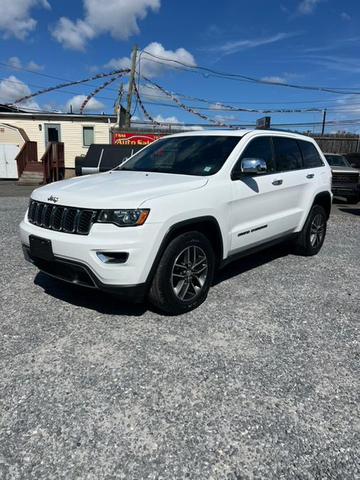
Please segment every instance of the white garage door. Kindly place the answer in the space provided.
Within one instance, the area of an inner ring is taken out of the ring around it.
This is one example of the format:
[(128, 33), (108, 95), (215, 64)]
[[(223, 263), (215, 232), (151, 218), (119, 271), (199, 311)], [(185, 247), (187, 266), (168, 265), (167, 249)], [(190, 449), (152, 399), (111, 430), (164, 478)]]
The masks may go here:
[(0, 144), (0, 178), (18, 178), (18, 174), (16, 161), (16, 157), (20, 150), (20, 146), (13, 144)]

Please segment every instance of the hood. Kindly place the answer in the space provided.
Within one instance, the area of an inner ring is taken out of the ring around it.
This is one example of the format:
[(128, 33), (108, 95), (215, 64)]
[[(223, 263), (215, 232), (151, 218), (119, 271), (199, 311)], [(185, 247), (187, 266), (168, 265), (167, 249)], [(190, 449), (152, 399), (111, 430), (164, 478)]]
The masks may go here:
[(59, 205), (98, 209), (104, 208), (137, 208), (146, 201), (158, 197), (192, 190), (203, 187), (208, 182), (206, 177), (171, 174), (146, 172), (123, 171), (119, 170), (99, 174), (77, 177), (49, 184), (34, 191), (31, 197), (35, 200), (46, 202), (51, 202), (50, 197), (55, 197)]

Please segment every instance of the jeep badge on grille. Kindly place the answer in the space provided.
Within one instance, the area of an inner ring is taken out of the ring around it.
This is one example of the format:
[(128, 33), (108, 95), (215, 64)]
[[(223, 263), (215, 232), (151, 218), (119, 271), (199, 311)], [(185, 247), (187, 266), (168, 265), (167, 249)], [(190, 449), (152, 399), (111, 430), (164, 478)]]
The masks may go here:
[(57, 197), (55, 197), (51, 195), (47, 200), (55, 203), (60, 199)]

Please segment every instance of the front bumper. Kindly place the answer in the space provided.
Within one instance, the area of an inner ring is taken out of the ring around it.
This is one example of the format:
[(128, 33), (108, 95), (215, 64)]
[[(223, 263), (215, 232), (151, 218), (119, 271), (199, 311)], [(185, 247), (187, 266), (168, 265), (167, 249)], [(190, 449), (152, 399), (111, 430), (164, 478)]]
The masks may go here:
[(111, 285), (102, 283), (90, 269), (85, 265), (78, 262), (62, 259), (55, 256), (53, 261), (49, 261), (31, 256), (29, 247), (22, 245), (25, 259), (29, 262), (33, 264), (43, 272), (53, 277), (72, 284), (89, 288), (97, 289), (108, 293), (112, 293), (135, 302), (142, 302), (147, 294), (148, 288), (148, 283), (125, 286)]
[(331, 189), (334, 195), (346, 196), (349, 195), (359, 195), (360, 193), (360, 184), (351, 184), (349, 185), (332, 185)]
[[(95, 288), (105, 289), (106, 286), (112, 289), (116, 287), (132, 287), (146, 283), (160, 243), (160, 236), (161, 224), (151, 223), (138, 227), (126, 227), (122, 228), (109, 224), (94, 224), (91, 229), (89, 235), (78, 235), (50, 230), (32, 224), (25, 218), (20, 225), (21, 243), (28, 248), (30, 244), (29, 240), (30, 234), (51, 241), (52, 249), (56, 261), (65, 264), (79, 265), (85, 269), (95, 281)], [(129, 255), (126, 263), (116, 264), (106, 264), (96, 254), (108, 252), (125, 252)], [(31, 259), (40, 267), (40, 263), (35, 259)]]

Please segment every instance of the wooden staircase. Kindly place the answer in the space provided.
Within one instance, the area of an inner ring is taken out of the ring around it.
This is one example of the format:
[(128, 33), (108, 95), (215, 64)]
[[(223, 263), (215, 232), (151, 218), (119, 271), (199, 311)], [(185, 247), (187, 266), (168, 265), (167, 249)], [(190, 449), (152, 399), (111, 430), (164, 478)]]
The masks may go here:
[(44, 180), (43, 165), (39, 162), (36, 164), (31, 163), (27, 165), (25, 170), (24, 170), (19, 178), (18, 183), (20, 185), (34, 185), (34, 186), (42, 184)]
[(18, 183), (20, 185), (29, 185), (36, 186), (63, 179), (65, 171), (64, 160), (64, 144), (59, 142), (50, 142), (40, 162), (38, 162), (37, 149), (37, 142), (26, 141), (16, 158), (19, 178)]
[(16, 158), (18, 173), (19, 178), (18, 183), (22, 185), (40, 185), (43, 181), (43, 172), (42, 164), (38, 162), (37, 147), (37, 143), (30, 141), (26, 141), (18, 154)]

